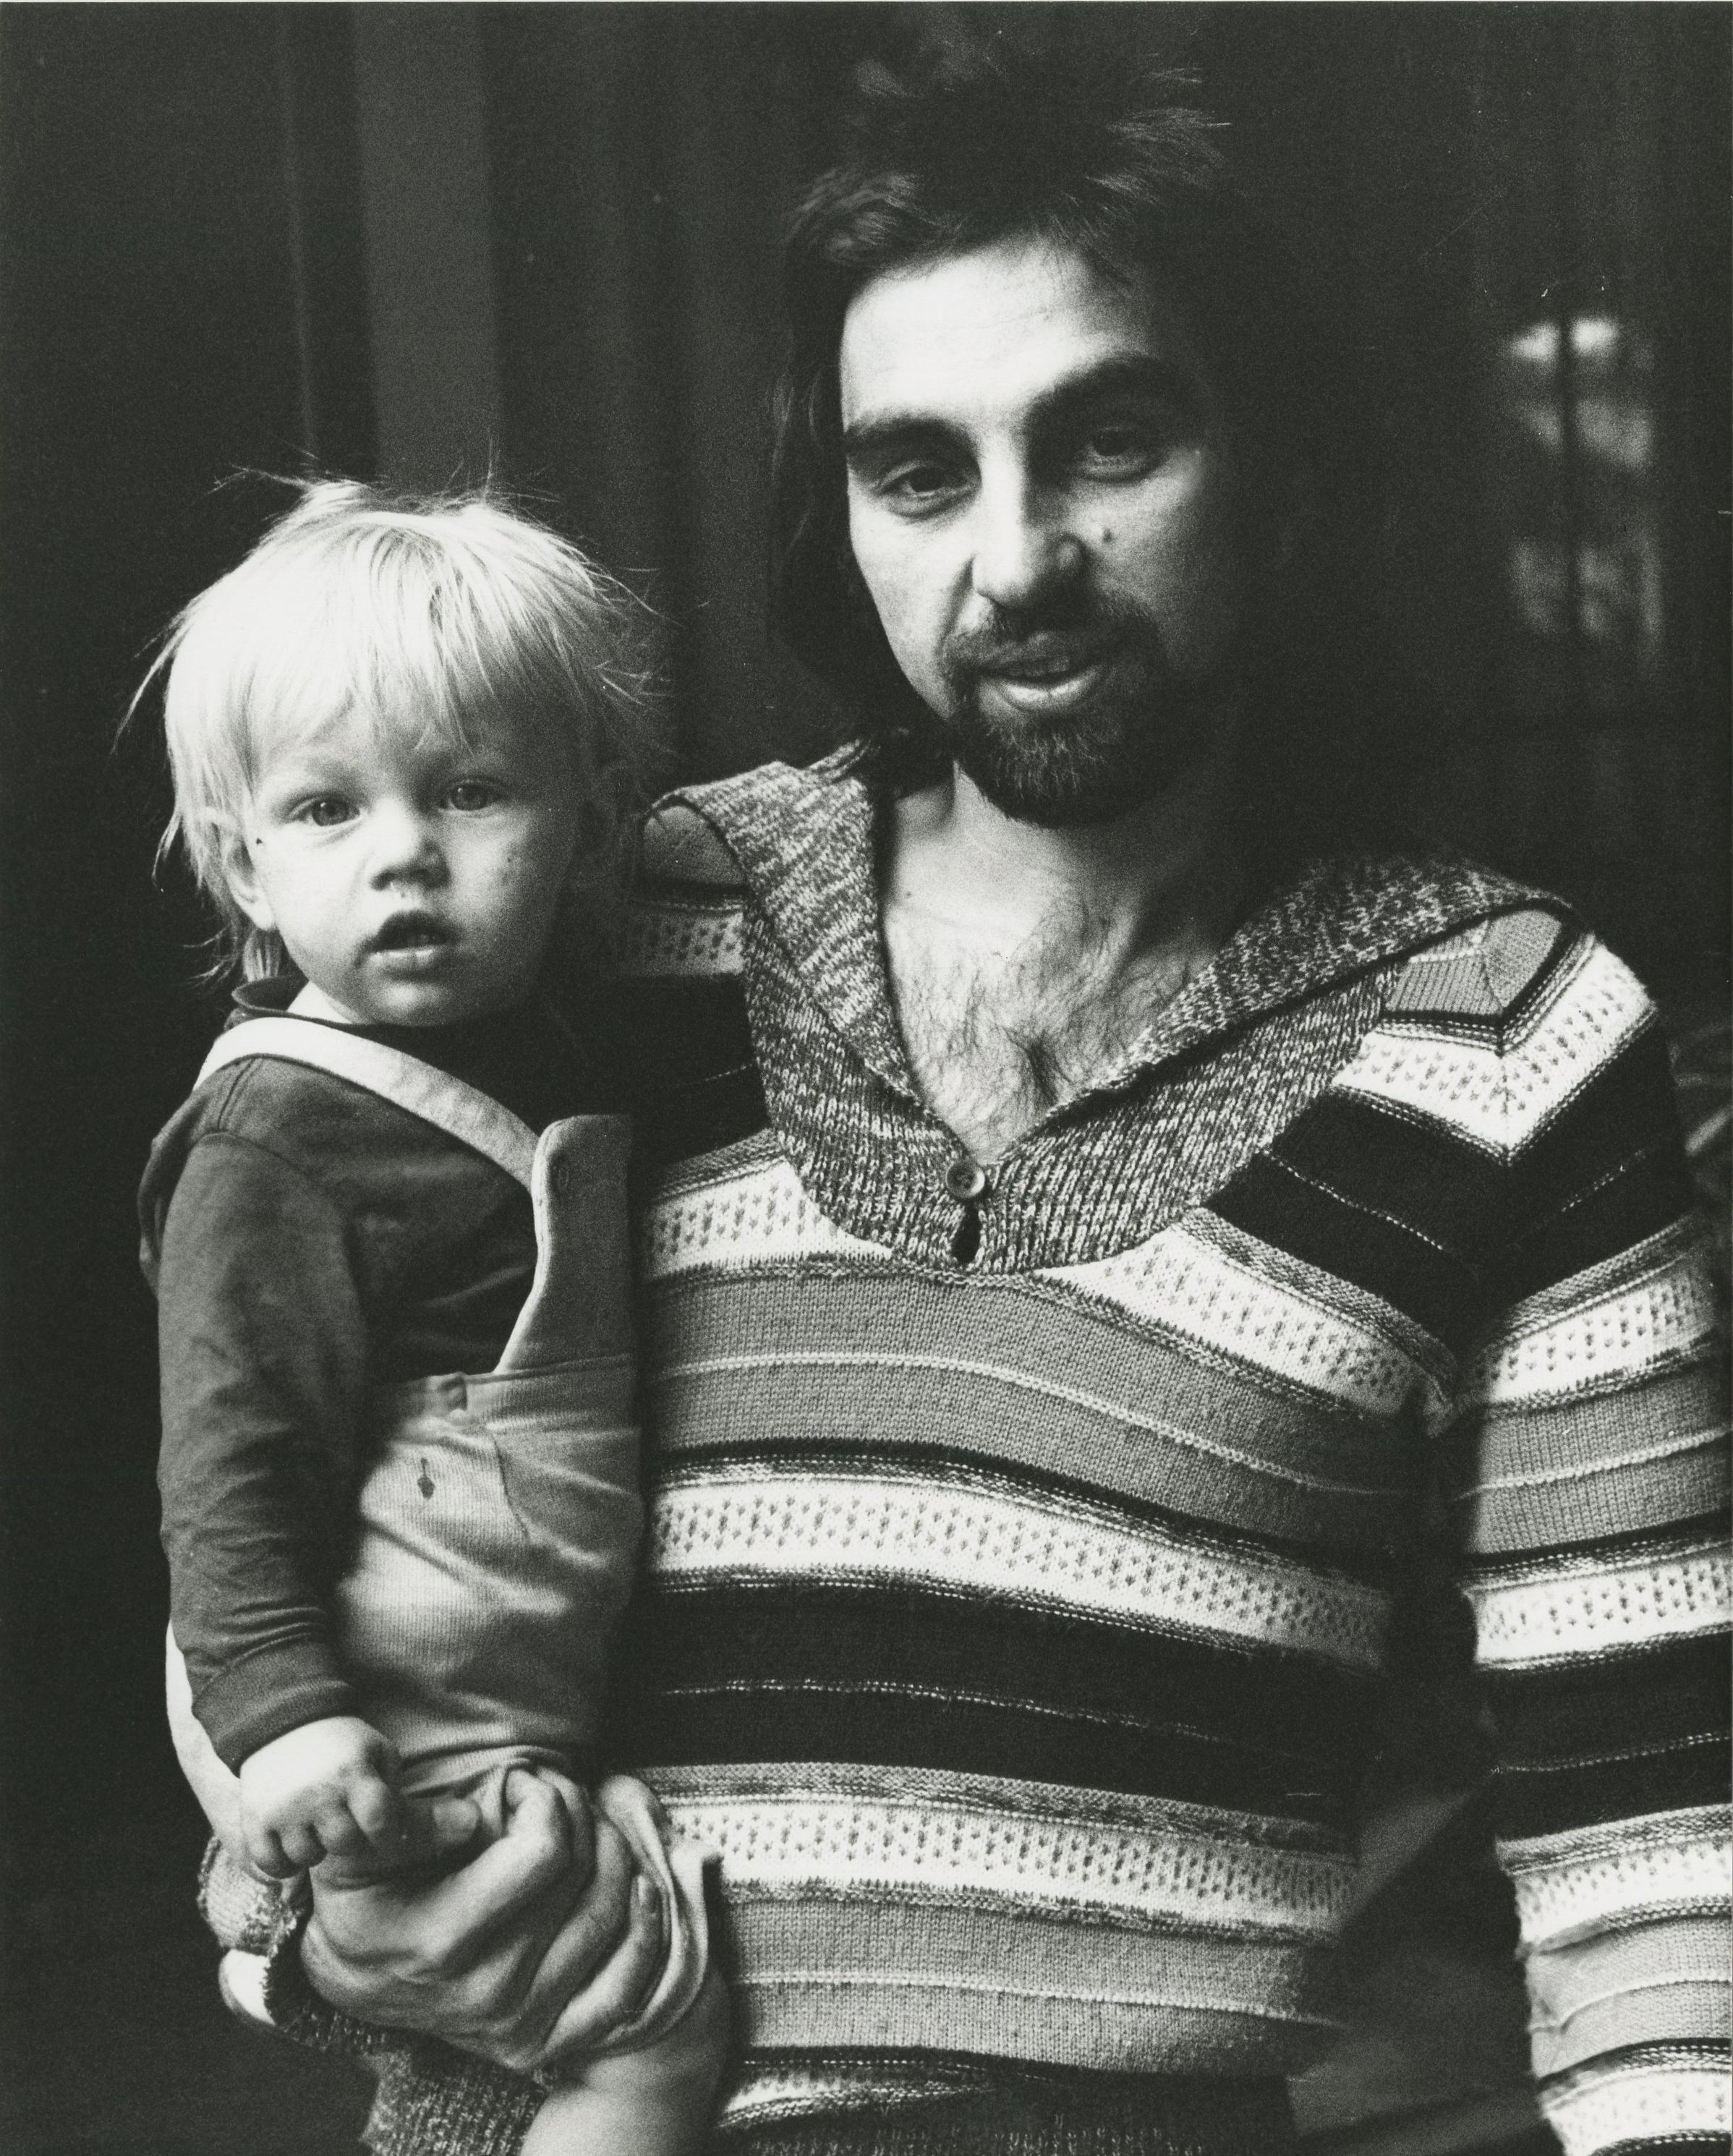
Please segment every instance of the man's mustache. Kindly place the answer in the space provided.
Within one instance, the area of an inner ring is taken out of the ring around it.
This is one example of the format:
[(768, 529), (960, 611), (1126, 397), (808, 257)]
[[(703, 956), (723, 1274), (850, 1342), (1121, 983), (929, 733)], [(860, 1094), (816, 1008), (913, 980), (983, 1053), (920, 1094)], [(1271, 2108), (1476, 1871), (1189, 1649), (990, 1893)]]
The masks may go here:
[(1077, 594), (1014, 614), (1002, 611), (972, 628), (957, 630), (946, 639), (941, 659), (942, 670), (952, 680), (988, 673), (1059, 673), (1085, 665), (1124, 641), (1161, 645), (1158, 628), (1140, 610)]

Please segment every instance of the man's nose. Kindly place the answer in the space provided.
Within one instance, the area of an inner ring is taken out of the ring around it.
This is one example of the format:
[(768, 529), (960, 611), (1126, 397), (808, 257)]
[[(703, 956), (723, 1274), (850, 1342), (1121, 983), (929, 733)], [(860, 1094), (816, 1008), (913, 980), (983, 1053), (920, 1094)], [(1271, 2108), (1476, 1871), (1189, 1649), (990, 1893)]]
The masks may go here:
[(377, 887), (396, 882), (432, 883), (444, 879), (445, 862), (434, 819), (408, 803), (385, 803), (374, 808), (371, 853), (371, 879)]
[(1026, 474), (1018, 471), (985, 480), (976, 506), (978, 528), (970, 579), (978, 595), (1005, 612), (1024, 609), (1076, 579), (1083, 564), (1084, 548), (1070, 525), (1063, 503), (1049, 490), (1037, 488)]

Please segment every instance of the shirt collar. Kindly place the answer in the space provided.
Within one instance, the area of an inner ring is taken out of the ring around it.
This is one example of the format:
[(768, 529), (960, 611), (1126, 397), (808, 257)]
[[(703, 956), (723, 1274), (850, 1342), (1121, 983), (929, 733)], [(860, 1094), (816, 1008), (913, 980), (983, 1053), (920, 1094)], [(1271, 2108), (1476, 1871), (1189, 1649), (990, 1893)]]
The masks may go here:
[[(847, 773), (846, 748), (803, 770), (777, 762), (676, 796), (709, 823), (729, 849), (753, 898), (814, 1000), (878, 1076), (912, 1095), (918, 1091), (892, 1009), (877, 911), (875, 804), (866, 783)], [(1547, 900), (1543, 894), (1456, 857), (1396, 854), (1317, 860), (1249, 913), (1211, 961), (1152, 1021), (1116, 1077), (1119, 1081), (1365, 972), (1396, 960), (1480, 920)]]

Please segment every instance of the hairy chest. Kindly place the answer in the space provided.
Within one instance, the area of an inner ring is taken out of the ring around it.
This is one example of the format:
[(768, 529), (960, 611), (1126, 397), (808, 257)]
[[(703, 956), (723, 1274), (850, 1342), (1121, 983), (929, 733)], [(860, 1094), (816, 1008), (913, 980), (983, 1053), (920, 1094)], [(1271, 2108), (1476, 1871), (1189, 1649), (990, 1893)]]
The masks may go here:
[(1110, 1076), (1126, 1060), (1139, 1037), (1187, 978), (1184, 957), (1158, 953), (1118, 962), (1101, 941), (1077, 936), (1031, 941), (1009, 952), (985, 951), (936, 932), (928, 923), (889, 918), (884, 925), (887, 964), (898, 1019), (914, 1075), (932, 1111), (983, 1161), (993, 1161), (1051, 1111)]

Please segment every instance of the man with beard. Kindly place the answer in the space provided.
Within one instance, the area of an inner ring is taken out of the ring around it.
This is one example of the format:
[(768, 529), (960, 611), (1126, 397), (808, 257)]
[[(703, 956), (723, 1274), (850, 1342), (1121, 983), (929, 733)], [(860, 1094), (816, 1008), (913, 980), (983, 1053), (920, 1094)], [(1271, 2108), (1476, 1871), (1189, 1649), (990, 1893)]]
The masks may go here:
[(1237, 729), (1232, 663), (1243, 604), (1230, 424), (1185, 317), (1135, 264), (1119, 280), (1039, 234), (1010, 234), (970, 252), (888, 270), (860, 291), (847, 311), (837, 362), (851, 557), (946, 769), (938, 779), (887, 801), (880, 909), (892, 998), (922, 1096), (986, 1175), (1039, 1119), (1114, 1071), (1158, 1011), (1213, 957), (1233, 921), (1248, 873), (1228, 810)]
[[(873, 91), (849, 152), (798, 217), (788, 254), (794, 341), (778, 469), (778, 615), (795, 648), (860, 706), (863, 742), (808, 772), (774, 767), (676, 796), (652, 823), (627, 997), (642, 1050), (646, 1385), (656, 1517), (622, 1750), (684, 1830), (717, 1850), (741, 2060), (725, 2112), (733, 2146), (804, 2153), (1253, 2156), (1293, 2145), (1283, 2083), (1330, 2041), (1326, 1964), (1352, 1894), (1353, 1810), (1403, 1550), (1429, 1486), (1453, 1524), (1499, 1740), (1501, 1851), (1520, 1892), (1544, 2100), (1570, 2152), (1725, 2143), (1723, 1499), (1715, 1331), (1654, 1017), (1636, 983), (1558, 904), (1464, 865), (1370, 849), (1355, 825), (1360, 707), (1329, 681), (1328, 491), (1313, 377), (1268, 249), (1226, 175), (1215, 130), (1173, 91), (1000, 63)], [(496, 2062), (424, 2046), (387, 2065), (376, 2148), (509, 2151), (535, 2104), (530, 2071), (593, 2041), (655, 1976), (660, 1927), (625, 1900), (604, 1828), (592, 1856), (527, 1796), (502, 1838), (448, 1879), (413, 1892), (321, 1886), (300, 1957), (280, 1949), (271, 1994), (280, 2020), (329, 2040), (326, 1999)]]

